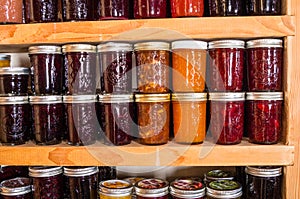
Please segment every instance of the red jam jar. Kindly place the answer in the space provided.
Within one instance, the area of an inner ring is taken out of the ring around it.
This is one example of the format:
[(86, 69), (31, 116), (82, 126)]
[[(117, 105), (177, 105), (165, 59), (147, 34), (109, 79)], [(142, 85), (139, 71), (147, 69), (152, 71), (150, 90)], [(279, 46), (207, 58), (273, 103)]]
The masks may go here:
[(282, 1), (280, 0), (274, 0), (270, 1), (262, 0), (248, 0), (246, 4), (246, 14), (249, 15), (280, 15), (281, 13), (281, 7)]
[(107, 93), (131, 93), (132, 89), (132, 58), (133, 48), (132, 44), (128, 43), (114, 42), (110, 42), (98, 45), (97, 47), (99, 55), (100, 66), (101, 76), (101, 83), (102, 89), (101, 87), (102, 92)]
[(155, 18), (166, 18), (167, 16), (167, 0), (134, 0), (134, 18), (136, 19)]
[(19, 0), (1, 0), (0, 3), (0, 23), (5, 24), (19, 23), (23, 23), (23, 1)]
[(210, 92), (217, 91), (243, 91), (244, 57), (244, 48), (245, 42), (241, 40), (219, 40), (215, 41), (209, 42), (208, 47), (208, 52), (209, 56), (208, 61), (208, 69), (207, 86)]
[(29, 47), (29, 54), (33, 76), (33, 84), (34, 82), (33, 89), (34, 87), (33, 93), (36, 95), (58, 95), (62, 94), (63, 72), (63, 59), (61, 50), (61, 46), (54, 46), (48, 45), (50, 46), (33, 46)]
[(222, 180), (220, 181), (214, 181), (209, 183), (207, 187), (207, 191), (206, 196), (207, 194), (207, 199), (241, 199), (241, 198), (243, 194), (242, 190), (242, 186), (238, 182), (230, 180)]
[(248, 91), (252, 92), (259, 91), (282, 91), (282, 83), (283, 61), (283, 45), (281, 39), (259, 39), (257, 40), (251, 40), (247, 42), (247, 62), (248, 67), (247, 71)]
[(93, 1), (95, 0), (83, 0), (85, 1), (79, 0), (63, 0), (63, 21), (90, 21), (94, 20), (94, 10), (93, 5), (94, 7)]
[(32, 189), (31, 182), (29, 178), (19, 177), (17, 178), (9, 179), (1, 182), (0, 185), (0, 195), (2, 199), (31, 199), (33, 198), (32, 193)]
[(227, 145), (232, 144), (237, 144), (241, 142), (243, 136), (244, 128), (244, 109), (245, 93), (237, 92), (235, 93), (209, 93), (210, 107), (210, 120), (209, 131), (211, 132), (214, 143)]
[(202, 17), (204, 13), (204, 0), (170, 0), (171, 8), (171, 15), (173, 18), (180, 17)]
[(204, 199), (206, 194), (205, 193), (205, 186), (202, 182), (195, 179), (190, 178), (186, 178), (184, 179), (178, 179), (174, 181), (170, 184), (170, 193), (173, 199)]
[(246, 130), (248, 134), (250, 142), (260, 144), (273, 144), (278, 143), (282, 135), (282, 124), (283, 92), (254, 92), (252, 93), (247, 93), (246, 98), (246, 117), (248, 121), (246, 126)]
[(150, 179), (145, 179), (138, 181), (135, 185), (135, 190), (137, 197), (137, 199), (168, 199), (169, 195), (169, 183), (166, 181), (161, 179), (153, 178), (148, 178)]
[(243, 15), (244, 11), (244, 9), (243, 11), (245, 5), (244, 5), (246, 1), (244, 0), (208, 0), (208, 8), (209, 16), (215, 17), (218, 16), (239, 16)]
[(25, 12), (25, 19), (26, 23), (37, 23), (54, 22), (58, 22), (59, 20), (59, 9), (61, 1), (59, 0), (46, 0), (48, 1), (42, 0), (24, 0), (25, 6), (24, 4)]
[(114, 19), (128, 19), (129, 17), (130, 1), (128, 0), (103, 0), (105, 1), (100, 1), (100, 18), (101, 20)]

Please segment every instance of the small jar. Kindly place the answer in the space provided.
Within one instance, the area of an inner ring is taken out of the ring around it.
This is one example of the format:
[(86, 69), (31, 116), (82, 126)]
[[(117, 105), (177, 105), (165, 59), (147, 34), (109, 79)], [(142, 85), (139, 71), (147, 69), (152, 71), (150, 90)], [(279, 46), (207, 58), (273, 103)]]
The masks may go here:
[(185, 179), (181, 179), (173, 181), (170, 185), (170, 193), (173, 199), (204, 199), (206, 194), (205, 193), (205, 185), (200, 181), (190, 178), (191, 179), (187, 178)]
[(36, 166), (34, 167), (29, 167), (29, 176), (31, 177), (33, 185), (33, 198), (38, 199), (47, 197), (48, 198), (63, 199), (64, 197), (64, 180), (63, 171), (62, 167), (42, 167)]
[(171, 15), (173, 18), (180, 17), (202, 17), (204, 14), (204, 0), (170, 0), (171, 8)]
[(24, 0), (25, 6), (24, 4), (25, 12), (25, 19), (26, 23), (37, 23), (54, 22), (58, 22), (59, 20), (59, 15), (58, 17), (59, 10), (60, 4), (59, 6), (60, 1), (58, 0), (46, 0), (48, 1), (42, 0)]
[(259, 144), (276, 144), (280, 140), (282, 132), (282, 124), (283, 92), (254, 92), (252, 93), (247, 93), (246, 98), (246, 117), (248, 121), (246, 126), (246, 130), (248, 133), (250, 143), (251, 142)]
[(0, 68), (5, 67), (10, 67), (11, 60), (11, 56), (6, 54), (0, 54)]
[(27, 96), (19, 96), (15, 97), (0, 97), (0, 140), (3, 144), (12, 145), (16, 145), (23, 144), (30, 139), (30, 128), (31, 124), (30, 117), (31, 119), (30, 112), (30, 107)]
[(99, 182), (102, 181), (114, 179), (116, 179), (116, 167), (106, 166), (99, 166), (98, 169), (99, 169), (99, 173), (98, 178), (99, 178)]
[(29, 99), (32, 109), (32, 128), (34, 135), (35, 143), (41, 145), (49, 145), (56, 144), (60, 143), (63, 137), (65, 126), (64, 127), (65, 122), (64, 107), (62, 101), (62, 96), (30, 96)]
[[(172, 86), (173, 92), (203, 92), (205, 88), (206, 58), (207, 60), (207, 42), (202, 41), (190, 40), (180, 40), (172, 43)], [(179, 2), (184, 2), (183, 0)]]
[(70, 199), (75, 199), (80, 198), (84, 199), (97, 198), (98, 194), (97, 192), (98, 188), (98, 167), (64, 167), (64, 176), (66, 176), (66, 189), (65, 191)]
[(168, 142), (170, 133), (170, 94), (135, 94), (135, 98), (137, 109), (138, 136), (140, 143), (148, 145), (154, 145), (165, 144)]
[(127, 19), (129, 18), (129, 14), (130, 4), (129, 0), (108, 0), (104, 1), (100, 1), (100, 18), (101, 20), (116, 19)]
[(236, 92), (238, 93), (209, 93), (210, 107), (210, 124), (209, 129), (212, 135), (214, 143), (227, 145), (230, 144), (237, 144), (241, 142), (243, 136), (244, 128), (244, 109), (245, 93)]
[(242, 187), (238, 182), (229, 180), (222, 180), (220, 181), (214, 181), (209, 183), (207, 187), (207, 199), (240, 199), (243, 193), (242, 192)]
[(244, 57), (244, 48), (245, 42), (241, 40), (219, 40), (215, 41), (209, 42), (208, 46), (209, 50), (208, 49), (209, 58), (208, 69), (207, 86), (210, 92), (217, 91), (243, 91)]
[(102, 89), (101, 87), (102, 92), (109, 93), (130, 93), (132, 90), (132, 53), (133, 49), (132, 44), (128, 43), (112, 42), (107, 43), (98, 45), (97, 47), (99, 54), (100, 67), (101, 75), (101, 83)]
[(94, 14), (93, 5), (94, 7), (93, 1), (95, 0), (86, 0), (82, 1), (74, 0), (63, 0), (63, 21), (90, 21), (94, 20)]
[(153, 178), (148, 178), (150, 179), (145, 179), (137, 182), (135, 186), (135, 190), (137, 197), (137, 199), (168, 199), (169, 193), (169, 183), (166, 181), (161, 179)]
[(230, 180), (234, 180), (234, 176), (228, 171), (224, 171), (219, 169), (215, 170), (212, 170), (204, 174), (204, 180), (206, 184), (208, 184), (213, 181)]
[(248, 67), (247, 71), (248, 91), (252, 92), (259, 91), (281, 91), (282, 89), (283, 52), (282, 39), (259, 39), (257, 40), (252, 40), (247, 42), (247, 62)]
[(62, 95), (63, 71), (63, 61), (62, 54), (60, 46), (30, 46), (29, 49), (29, 55), (31, 64), (31, 68), (33, 73), (33, 80), (34, 84), (33, 89), (34, 87), (33, 93), (36, 95)]
[(64, 53), (65, 67), (65, 87), (67, 95), (77, 95), (75, 94), (82, 95), (95, 94), (96, 92), (96, 46), (88, 44), (67, 44), (62, 47), (62, 52)]
[(245, 1), (243, 0), (208, 0), (208, 10), (209, 16), (213, 17), (220, 16), (239, 16), (243, 15), (244, 11), (244, 7)]
[(24, 166), (16, 166), (0, 165), (0, 182), (14, 178), (21, 177), (28, 177), (28, 167)]
[(19, 177), (17, 178), (9, 179), (1, 182), (0, 185), (0, 194), (2, 199), (32, 199), (32, 189), (31, 182), (29, 178)]
[(178, 143), (189, 144), (198, 144), (203, 142), (205, 138), (206, 132), (206, 109), (207, 93), (172, 93), (173, 123), (174, 137), (174, 141)]
[(114, 179), (116, 180), (111, 180), (103, 181), (99, 183), (99, 189), (100, 199), (131, 199), (133, 186), (130, 183), (123, 180), (118, 180)]
[(245, 172), (246, 170), (246, 192), (245, 194), (246, 198), (259, 198), (278, 199), (282, 199), (281, 194), (282, 194), (281, 190), (282, 184), (282, 167), (246, 167)]
[(133, 10), (135, 19), (156, 18), (166, 18), (167, 16), (167, 0), (158, 0), (160, 1), (154, 0), (134, 0), (134, 8)]
[(281, 0), (274, 0), (270, 1), (260, 0), (247, 0), (246, 3), (246, 14), (251, 16), (252, 15), (280, 15), (281, 13), (281, 4), (282, 4)]
[(23, 23), (23, 1), (19, 0), (1, 0), (0, 5), (0, 24), (14, 24)]
[(143, 43), (138, 43), (134, 45), (134, 49), (136, 58), (137, 76), (137, 88), (138, 92), (145, 93), (164, 93), (169, 92), (170, 87), (169, 83), (170, 67), (170, 47), (169, 43), (165, 42), (145, 42)]

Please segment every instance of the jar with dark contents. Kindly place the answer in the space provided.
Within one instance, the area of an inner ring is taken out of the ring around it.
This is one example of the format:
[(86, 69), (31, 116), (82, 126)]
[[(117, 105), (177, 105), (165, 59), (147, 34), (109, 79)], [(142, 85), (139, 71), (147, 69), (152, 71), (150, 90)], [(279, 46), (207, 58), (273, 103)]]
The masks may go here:
[(283, 47), (281, 39), (259, 39), (257, 40), (252, 40), (247, 42), (247, 60), (248, 66), (247, 73), (248, 91), (252, 92), (259, 91), (282, 91), (282, 83), (283, 61)]
[(248, 132), (249, 140), (250, 142), (260, 144), (274, 144), (278, 143), (282, 135), (282, 131), (283, 97), (283, 92), (254, 92), (252, 93), (247, 93), (246, 98), (246, 117), (248, 121), (246, 125), (246, 131)]
[(54, 22), (58, 22), (59, 20), (59, 15), (58, 17), (59, 11), (59, 7), (60, 7), (59, 3), (62, 1), (58, 0), (24, 0), (25, 6), (24, 4), (25, 12), (25, 19), (26, 23), (37, 23)]
[(65, 126), (64, 127), (65, 122), (64, 107), (62, 101), (62, 96), (30, 96), (29, 99), (32, 109), (32, 128), (36, 144), (43, 145), (49, 145), (56, 144), (60, 143), (63, 137)]
[(264, 198), (271, 199), (281, 199), (282, 197), (281, 186), (282, 188), (282, 167), (278, 167), (264, 166), (256, 167), (250, 166), (252, 167), (246, 167), (245, 172), (246, 170), (246, 191), (245, 195), (247, 199), (266, 199)]
[(134, 0), (134, 18), (136, 19), (155, 18), (166, 18), (167, 16), (167, 0)]
[(167, 93), (170, 89), (170, 81), (169, 77), (170, 73), (170, 47), (169, 43), (165, 42), (145, 42), (143, 43), (138, 43), (134, 45), (135, 57), (136, 57), (137, 77), (137, 88), (138, 92), (145, 93)]
[(170, 185), (170, 193), (173, 199), (204, 199), (206, 194), (205, 193), (205, 185), (200, 181), (190, 178), (191, 179), (188, 178), (184, 179), (180, 179), (173, 181)]
[(19, 178), (14, 178), (3, 181), (0, 184), (0, 195), (2, 199), (31, 199), (33, 198), (32, 193), (32, 187), (31, 183), (30, 178), (18, 177)]
[(244, 7), (245, 1), (243, 0), (208, 0), (208, 6), (209, 16), (213, 17), (220, 16), (240, 16), (244, 14)]
[(0, 168), (0, 182), (2, 182), (2, 181), (18, 177), (28, 177), (28, 167), (26, 166), (15, 166), (1, 165)]
[(30, 139), (31, 127), (31, 122), (30, 107), (27, 96), (18, 96), (14, 97), (0, 97), (0, 140), (2, 144), (11, 145), (16, 145), (23, 144)]
[(270, 1), (262, 0), (246, 0), (246, 14), (249, 15), (280, 15), (281, 13), (281, 7), (282, 1), (280, 0), (274, 0)]
[(10, 67), (11, 60), (11, 56), (6, 54), (0, 54), (0, 68), (5, 67)]
[(140, 144), (152, 145), (156, 145), (165, 144), (168, 142), (170, 133), (170, 94), (135, 94), (135, 98), (137, 109), (138, 136)]
[(34, 167), (29, 167), (29, 176), (31, 177), (33, 185), (33, 198), (38, 199), (63, 199), (64, 197), (64, 180), (63, 171), (62, 167), (44, 167), (36, 166)]
[(60, 46), (30, 46), (29, 49), (29, 54), (33, 75), (34, 89), (33, 93), (36, 95), (58, 95), (62, 94), (63, 72), (63, 62), (61, 48)]
[(90, 199), (94, 198), (96, 199), (98, 195), (97, 191), (98, 189), (98, 167), (64, 167), (64, 174), (66, 177), (66, 188), (65, 192), (68, 194), (67, 198), (71, 199), (75, 199), (79, 198), (84, 199)]
[(83, 0), (85, 1), (79, 0), (63, 0), (63, 21), (90, 21), (94, 20), (94, 12), (93, 8), (94, 4), (93, 3), (94, 0)]
[(129, 17), (130, 0), (105, 0), (104, 1), (100, 1), (100, 18), (101, 20), (116, 19), (128, 19)]
[(99, 169), (99, 173), (98, 178), (99, 178), (99, 182), (102, 181), (114, 179), (116, 178), (116, 167), (106, 166), (99, 166), (98, 169)]
[(62, 52), (64, 53), (65, 67), (65, 79), (66, 77), (65, 84), (66, 94), (69, 95), (77, 95), (75, 94), (82, 95), (95, 94), (96, 92), (96, 46), (88, 44), (67, 44), (62, 47)]
[(242, 187), (238, 182), (230, 180), (223, 180), (219, 181), (213, 181), (209, 183), (207, 187), (207, 191), (206, 196), (207, 194), (207, 199), (240, 199), (243, 193), (242, 191)]
[(99, 183), (99, 191), (100, 199), (131, 199), (133, 187), (130, 183), (123, 180), (119, 180), (115, 179), (113, 180), (109, 180), (103, 181)]
[(237, 144), (241, 142), (243, 136), (244, 128), (244, 111), (245, 93), (238, 92), (236, 93), (209, 93), (210, 107), (210, 120), (209, 129), (212, 135), (212, 138), (214, 143), (227, 145), (232, 144)]
[(138, 181), (135, 186), (135, 190), (137, 197), (137, 199), (168, 199), (169, 195), (169, 183), (166, 181), (161, 179), (155, 178), (148, 178), (150, 179), (146, 179)]
[(209, 48), (208, 52), (209, 56), (208, 61), (208, 66), (207, 71), (208, 69), (207, 84), (208, 90), (212, 92), (215, 91), (235, 91), (235, 92), (243, 90), (244, 68), (244, 48), (245, 42), (241, 40), (219, 40), (215, 41), (209, 42), (208, 47)]
[(171, 15), (173, 18), (180, 17), (202, 17), (204, 13), (204, 0), (170, 0), (171, 8)]
[(234, 176), (230, 173), (232, 172), (227, 171), (223, 171), (223, 170), (218, 169), (216, 170), (212, 170), (204, 174), (204, 180), (206, 184), (208, 184), (213, 181), (228, 180), (234, 180)]
[(101, 75), (101, 83), (102, 89), (101, 87), (102, 92), (107, 93), (130, 93), (132, 90), (132, 53), (133, 49), (132, 44), (128, 43), (114, 42), (110, 42), (98, 45), (97, 47), (99, 54), (100, 67)]
[(0, 24), (16, 24), (23, 23), (23, 1), (19, 0), (1, 0), (0, 13)]

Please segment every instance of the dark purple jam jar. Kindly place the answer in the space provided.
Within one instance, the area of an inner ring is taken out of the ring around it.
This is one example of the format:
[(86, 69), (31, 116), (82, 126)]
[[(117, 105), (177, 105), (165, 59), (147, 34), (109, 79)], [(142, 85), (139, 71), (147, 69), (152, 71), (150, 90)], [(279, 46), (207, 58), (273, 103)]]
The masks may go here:
[(249, 15), (280, 15), (281, 13), (281, 7), (282, 1), (280, 0), (246, 0), (246, 14)]
[(134, 17), (135, 19), (152, 18), (166, 18), (167, 16), (167, 0), (134, 0)]
[(96, 46), (88, 44), (68, 44), (61, 47), (64, 54), (65, 66), (65, 84), (66, 94), (69, 95), (78, 94), (82, 95), (95, 94), (96, 92)]
[(63, 0), (63, 21), (90, 21), (94, 20), (94, 9), (93, 11), (94, 2), (92, 2), (96, 0)]
[(65, 127), (64, 128), (65, 120), (64, 107), (62, 101), (62, 96), (30, 96), (29, 99), (32, 109), (32, 128), (35, 140), (36, 143), (42, 145), (48, 145), (57, 144), (61, 142), (63, 135)]
[(29, 49), (29, 53), (31, 65), (33, 76), (33, 81), (34, 85), (33, 86), (34, 90), (32, 92), (37, 95), (58, 95), (62, 94), (63, 72), (63, 59), (61, 50), (61, 46), (30, 46)]
[(30, 178), (19, 177), (17, 178), (9, 179), (1, 182), (0, 185), (0, 195), (2, 199), (31, 199), (33, 198), (32, 193), (32, 188)]
[(0, 165), (0, 182), (2, 182), (2, 181), (18, 177), (28, 177), (28, 167), (26, 166), (14, 166)]
[(23, 144), (29, 140), (30, 136), (31, 117), (30, 112), (30, 107), (27, 96), (18, 96), (14, 97), (0, 97), (0, 140), (3, 144), (14, 145)]
[(113, 179), (116, 179), (116, 167), (106, 166), (100, 166), (98, 167), (99, 171), (98, 176), (99, 182), (101, 181)]
[(241, 40), (220, 40), (216, 41), (209, 42), (209, 49), (208, 51), (209, 55), (207, 72), (208, 70), (207, 81), (207, 86), (210, 91), (242, 91), (243, 87), (244, 61), (244, 48), (245, 42)]
[(63, 199), (64, 197), (64, 180), (63, 171), (62, 167), (41, 167), (37, 166), (35, 167), (29, 167), (29, 176), (31, 177), (33, 185), (33, 198), (38, 199)]
[(204, 199), (206, 194), (205, 193), (205, 186), (202, 182), (192, 178), (185, 178), (181, 179), (178, 179), (174, 181), (170, 184), (170, 193), (173, 199)]
[(282, 89), (283, 52), (283, 45), (281, 39), (260, 39), (256, 40), (252, 40), (247, 42), (247, 62), (248, 67), (247, 71), (248, 91), (252, 92), (259, 91), (281, 91)]
[(281, 137), (282, 131), (283, 94), (282, 92), (254, 92), (252, 93), (247, 93), (246, 98), (246, 117), (248, 121), (246, 126), (246, 130), (249, 136), (249, 141), (253, 143), (264, 144), (273, 144), (278, 143)]
[(102, 92), (107, 93), (130, 93), (132, 90), (132, 55), (133, 49), (132, 44), (128, 43), (112, 42), (107, 43), (99, 45), (97, 47), (99, 54), (99, 58), (100, 64)]
[(209, 16), (215, 17), (218, 16), (239, 16), (243, 15), (244, 11), (244, 8), (245, 0), (208, 0), (208, 8)]
[(58, 4), (62, 1), (58, 0), (24, 0), (25, 4), (24, 6), (25, 8), (25, 19), (26, 23), (37, 23), (54, 22), (58, 22), (59, 20), (59, 9), (60, 5)]
[(237, 144), (241, 142), (243, 136), (244, 128), (244, 109), (245, 93), (238, 92), (234, 93), (209, 93), (210, 107), (210, 122), (209, 129), (212, 135), (214, 143), (227, 145), (232, 144)]
[(100, 1), (100, 18), (101, 20), (114, 19), (128, 19), (129, 17), (129, 8), (130, 1), (128, 0), (103, 0), (105, 1)]
[(137, 197), (135, 198), (140, 199), (150, 199), (148, 198), (155, 199), (168, 199), (169, 195), (169, 183), (166, 181), (161, 179), (153, 178), (148, 178), (150, 179), (145, 179), (138, 181), (135, 185), (135, 190)]

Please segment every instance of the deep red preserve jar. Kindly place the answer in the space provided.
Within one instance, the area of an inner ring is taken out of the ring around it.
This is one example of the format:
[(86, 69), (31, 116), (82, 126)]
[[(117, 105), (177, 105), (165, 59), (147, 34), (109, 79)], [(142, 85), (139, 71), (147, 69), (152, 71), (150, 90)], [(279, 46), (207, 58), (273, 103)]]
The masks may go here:
[(59, 20), (59, 9), (61, 1), (59, 0), (24, 0), (25, 4), (24, 6), (25, 8), (25, 19), (26, 23), (37, 23), (54, 22), (58, 22)]
[(129, 17), (129, 10), (130, 6), (129, 4), (129, 0), (103, 0), (105, 1), (100, 1), (100, 18), (101, 20), (112, 19), (128, 19)]
[(152, 18), (166, 18), (167, 16), (167, 0), (134, 0), (134, 17), (135, 19)]
[(204, 199), (205, 195), (205, 185), (200, 181), (196, 179), (190, 178), (184, 178), (180, 179), (177, 179), (170, 184), (170, 194), (171, 194), (173, 199)]
[(171, 14), (173, 18), (178, 17), (202, 17), (204, 13), (204, 0), (170, 0), (171, 8)]
[(138, 181), (135, 185), (135, 190), (137, 197), (137, 199), (168, 199), (169, 191), (169, 183), (166, 181), (161, 179), (153, 178), (148, 178), (150, 179), (145, 179)]
[(79, 0), (63, 0), (63, 20), (66, 21), (90, 21), (94, 19), (93, 17), (94, 13), (93, 7), (94, 5), (95, 4), (92, 2), (96, 0), (83, 0), (85, 1)]

